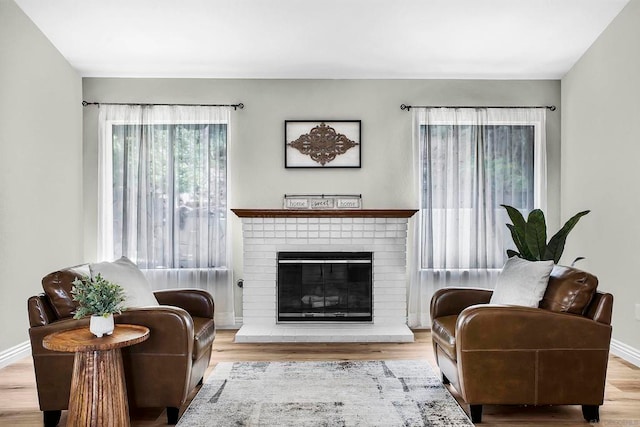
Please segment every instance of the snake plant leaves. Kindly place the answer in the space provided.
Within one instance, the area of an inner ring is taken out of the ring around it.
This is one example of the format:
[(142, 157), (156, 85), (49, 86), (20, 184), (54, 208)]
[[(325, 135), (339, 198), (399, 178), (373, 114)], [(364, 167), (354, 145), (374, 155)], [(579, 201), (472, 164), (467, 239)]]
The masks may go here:
[(507, 227), (510, 229), (513, 241), (520, 253), (525, 259), (529, 259), (531, 256), (530, 252), (527, 247), (525, 237), (526, 220), (519, 210), (513, 207), (506, 205), (500, 205), (505, 208), (513, 224), (507, 224)]
[(511, 224), (507, 224), (507, 226), (511, 232), (511, 235), (515, 245), (519, 252), (520, 253), (513, 251), (507, 250), (508, 257), (517, 256), (526, 259), (532, 259), (532, 255), (528, 247), (524, 238), (524, 234), (523, 229), (520, 233), (517, 227)]
[(582, 211), (570, 218), (558, 232), (552, 236), (548, 243), (546, 241), (546, 223), (544, 213), (539, 209), (535, 209), (530, 212), (527, 219), (515, 208), (507, 205), (500, 205), (505, 208), (513, 224), (506, 224), (510, 231), (514, 243), (519, 252), (509, 249), (507, 251), (507, 257), (519, 256), (524, 259), (532, 261), (547, 260), (552, 260), (557, 264), (561, 257), (564, 250), (566, 240), (569, 233), (575, 226), (581, 217), (589, 213), (590, 211)]
[(505, 208), (513, 224), (518, 231), (522, 231), (522, 235), (521, 238), (524, 239), (524, 232), (526, 225), (526, 221), (524, 217), (521, 212), (514, 207), (502, 204), (501, 206)]
[(546, 241), (546, 223), (544, 213), (539, 209), (535, 209), (530, 212), (525, 227), (525, 238), (526, 244), (534, 260), (541, 260), (545, 253), (547, 244)]
[(564, 250), (566, 239), (569, 233), (575, 226), (581, 217), (589, 213), (591, 211), (587, 210), (578, 213), (569, 219), (559, 231), (550, 239), (545, 252), (545, 259), (553, 260), (554, 263), (558, 263)]
[(517, 252), (510, 249), (507, 249), (507, 254), (508, 258), (511, 258), (515, 256), (518, 257), (520, 256), (520, 253)]

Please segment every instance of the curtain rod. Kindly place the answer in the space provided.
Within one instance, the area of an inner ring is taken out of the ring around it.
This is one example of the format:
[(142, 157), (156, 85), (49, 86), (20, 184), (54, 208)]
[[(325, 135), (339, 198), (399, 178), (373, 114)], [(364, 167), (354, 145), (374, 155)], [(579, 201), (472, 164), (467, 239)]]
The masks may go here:
[(434, 106), (424, 105), (426, 106), (421, 105), (413, 106), (409, 105), (401, 104), (400, 109), (410, 111), (411, 108), (490, 108), (505, 109), (510, 108), (514, 109), (537, 108), (543, 108), (548, 109), (551, 111), (555, 111), (557, 107), (553, 105), (549, 106)]
[(166, 104), (143, 103), (106, 103), (92, 102), (82, 101), (82, 106), (97, 105), (97, 106), (104, 105), (117, 105), (140, 106), (188, 106), (211, 107), (232, 107), (236, 110), (245, 108), (243, 103), (233, 104), (172, 104), (164, 103)]

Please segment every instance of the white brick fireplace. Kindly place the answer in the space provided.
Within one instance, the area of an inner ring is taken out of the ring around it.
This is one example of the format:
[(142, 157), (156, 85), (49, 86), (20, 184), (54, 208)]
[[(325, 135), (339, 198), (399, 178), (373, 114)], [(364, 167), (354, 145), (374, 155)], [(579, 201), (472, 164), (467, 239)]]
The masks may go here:
[[(407, 311), (407, 273), (406, 269), (407, 249), (407, 220), (414, 214), (415, 210), (396, 210), (310, 211), (233, 209), (242, 220), (244, 251), (243, 325), (236, 335), (236, 342), (413, 342), (413, 334), (406, 325)], [(278, 323), (276, 283), (277, 277), (277, 253), (282, 252), (373, 252), (373, 321), (361, 323), (324, 322)]]

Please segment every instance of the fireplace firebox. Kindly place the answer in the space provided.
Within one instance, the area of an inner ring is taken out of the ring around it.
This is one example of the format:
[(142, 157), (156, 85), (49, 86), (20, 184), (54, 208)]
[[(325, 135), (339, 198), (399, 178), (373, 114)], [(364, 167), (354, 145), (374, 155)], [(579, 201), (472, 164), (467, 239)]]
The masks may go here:
[(277, 318), (278, 322), (372, 322), (372, 252), (279, 252), (277, 258), (277, 283), (278, 309)]

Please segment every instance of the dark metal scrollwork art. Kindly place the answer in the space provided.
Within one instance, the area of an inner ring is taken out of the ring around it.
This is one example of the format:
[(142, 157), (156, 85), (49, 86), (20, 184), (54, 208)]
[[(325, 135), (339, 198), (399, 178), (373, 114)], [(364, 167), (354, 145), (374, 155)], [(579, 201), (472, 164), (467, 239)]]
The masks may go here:
[(296, 149), (305, 155), (309, 155), (311, 159), (323, 166), (332, 161), (339, 155), (346, 153), (347, 150), (358, 145), (359, 143), (352, 141), (343, 134), (337, 132), (334, 128), (323, 123), (311, 129), (309, 133), (301, 135), (299, 138), (287, 144)]

